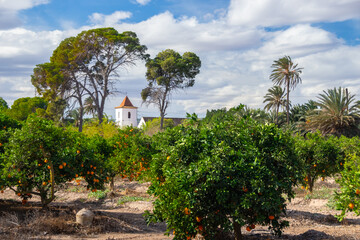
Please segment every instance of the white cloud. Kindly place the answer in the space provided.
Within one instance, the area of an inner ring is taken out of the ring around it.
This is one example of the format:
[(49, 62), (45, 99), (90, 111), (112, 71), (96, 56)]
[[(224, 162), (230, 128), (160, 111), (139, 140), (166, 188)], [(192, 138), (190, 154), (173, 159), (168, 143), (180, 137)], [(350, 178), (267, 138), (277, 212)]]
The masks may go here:
[[(124, 23), (120, 21), (131, 17), (131, 13), (118, 11), (110, 15), (96, 13), (92, 14), (90, 18), (93, 25), (67, 31), (51, 31), (37, 32), (19, 28), (0, 31), (0, 80), (1, 88), (0, 95), (10, 101), (18, 97), (33, 96), (30, 80), (30, 76), (35, 65), (48, 61), (52, 52), (64, 38), (77, 35), (81, 31), (91, 28), (109, 26), (115, 27), (119, 32), (128, 31), (133, 31), (137, 33), (141, 43), (147, 45), (152, 58), (161, 50), (170, 48), (182, 53), (186, 51), (193, 51), (201, 57), (202, 65), (194, 87), (173, 94), (167, 116), (184, 117), (186, 112), (195, 112), (202, 116), (210, 109), (235, 106), (241, 103), (246, 104), (251, 107), (263, 107), (263, 97), (272, 84), (269, 78), (273, 61), (285, 55), (290, 55), (294, 61), (304, 68), (302, 76), (303, 82), (290, 95), (293, 104), (304, 103), (309, 99), (313, 99), (324, 90), (338, 86), (348, 87), (351, 93), (357, 94), (359, 100), (360, 91), (357, 87), (360, 83), (360, 46), (346, 46), (344, 42), (333, 34), (310, 24), (297, 24), (282, 30), (267, 32), (264, 28), (229, 24), (226, 17), (213, 18), (207, 22), (201, 22), (195, 17), (184, 17), (177, 19), (169, 12), (165, 12), (138, 23)], [(113, 115), (114, 106), (118, 106), (126, 93), (134, 104), (139, 107), (140, 116), (158, 116), (158, 110), (152, 106), (148, 108), (141, 104), (140, 92), (146, 85), (144, 62), (139, 62), (137, 66), (120, 73), (119, 82), (116, 86), (123, 93), (109, 99), (106, 105), (106, 114)], [(294, 14), (295, 22), (305, 22)], [(314, 4), (318, 4), (321, 0), (314, 0)], [(264, 0), (264, 5), (271, 0)], [(344, 4), (339, 0), (339, 4)]]
[(287, 0), (231, 0), (229, 8), (228, 17), (229, 23), (234, 25), (251, 26), (286, 26), (299, 23), (330, 22), (341, 21), (356, 18), (360, 18), (360, 0), (313, 0), (309, 1)]
[(0, 29), (9, 29), (20, 26), (22, 22), (21, 21), (18, 17), (17, 15), (18, 11), (31, 8), (38, 5), (42, 4), (46, 4), (50, 1), (48, 0), (15, 0), (17, 1), (11, 0), (0, 0)]
[(145, 5), (147, 4), (152, 0), (136, 0), (137, 3), (141, 5)]
[(131, 17), (131, 12), (119, 11), (117, 11), (110, 15), (106, 15), (98, 13), (93, 13), (89, 18), (91, 23), (96, 24), (94, 25), (112, 26), (120, 23), (120, 21)]

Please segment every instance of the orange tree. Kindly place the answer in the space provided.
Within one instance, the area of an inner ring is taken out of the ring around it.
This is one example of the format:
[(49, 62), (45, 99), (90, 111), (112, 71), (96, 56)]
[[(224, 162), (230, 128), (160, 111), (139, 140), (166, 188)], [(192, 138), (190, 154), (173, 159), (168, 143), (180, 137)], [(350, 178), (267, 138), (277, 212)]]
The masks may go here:
[(210, 125), (198, 123), (187, 126), (179, 126), (154, 136), (153, 141), (159, 153), (153, 155), (151, 167), (152, 179), (149, 193), (156, 197), (153, 213), (146, 212), (148, 221), (166, 221), (168, 233), (172, 230), (175, 235), (174, 239), (190, 239), (199, 234), (206, 239), (215, 239), (220, 232), (228, 233), (234, 231), (235, 239), (242, 239), (241, 227), (245, 227), (250, 232), (256, 224), (269, 226), (273, 233), (280, 235), (283, 227), (287, 226), (287, 222), (280, 219), (282, 213), (285, 213), (286, 201), (294, 196), (292, 186), (297, 183), (302, 174), (301, 165), (294, 152), (294, 142), (290, 134), (283, 132), (274, 125), (261, 125), (246, 117), (240, 118), (227, 113), (221, 120), (214, 122)]
[(113, 150), (112, 156), (108, 160), (109, 169), (111, 169), (112, 179), (117, 175), (130, 180), (139, 179), (143, 178), (148, 169), (151, 160), (152, 150), (149, 137), (143, 134), (143, 132), (137, 128), (127, 127), (123, 129), (119, 129), (117, 134), (110, 140)]
[(300, 159), (303, 163), (304, 169), (304, 176), (303, 180), (304, 184), (311, 193), (314, 186), (315, 181), (320, 177), (324, 180), (324, 178), (339, 173), (342, 168), (342, 163), (343, 165), (345, 155), (339, 144), (339, 140), (334, 136), (322, 136), (319, 131), (315, 133), (308, 133), (304, 136), (298, 136), (296, 140), (296, 150), (298, 155)]
[(105, 173), (99, 172), (102, 167), (101, 155), (97, 153), (96, 141), (92, 141), (79, 133), (66, 131), (61, 128), (55, 127), (51, 121), (32, 116), (24, 123), (22, 128), (14, 131), (13, 135), (9, 138), (9, 142), (5, 147), (5, 153), (2, 155), (3, 163), (2, 179), (6, 186), (13, 190), (17, 195), (23, 199), (23, 203), (33, 195), (40, 195), (42, 206), (45, 206), (54, 199), (54, 194), (56, 190), (55, 185), (62, 184), (75, 178), (83, 176), (88, 183), (88, 187), (94, 189), (103, 187), (103, 183), (106, 178)]
[(360, 215), (360, 140), (358, 137), (348, 138), (342, 136), (340, 139), (341, 147), (345, 151), (346, 155), (345, 161), (343, 165), (344, 167), (340, 173), (341, 177), (336, 180), (340, 187), (340, 191), (335, 193), (335, 198), (334, 196), (336, 210), (341, 210), (341, 213), (337, 217), (341, 222), (345, 217), (347, 212), (353, 212), (357, 215)]

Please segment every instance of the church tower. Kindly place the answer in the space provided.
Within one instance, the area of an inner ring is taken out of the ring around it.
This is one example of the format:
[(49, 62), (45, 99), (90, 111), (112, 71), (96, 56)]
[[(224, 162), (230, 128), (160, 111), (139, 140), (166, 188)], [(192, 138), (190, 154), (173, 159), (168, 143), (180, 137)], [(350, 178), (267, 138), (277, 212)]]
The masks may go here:
[(115, 107), (115, 114), (116, 124), (121, 127), (126, 126), (130, 126), (137, 127), (137, 107), (134, 107), (128, 97), (126, 96), (120, 105), (121, 106)]

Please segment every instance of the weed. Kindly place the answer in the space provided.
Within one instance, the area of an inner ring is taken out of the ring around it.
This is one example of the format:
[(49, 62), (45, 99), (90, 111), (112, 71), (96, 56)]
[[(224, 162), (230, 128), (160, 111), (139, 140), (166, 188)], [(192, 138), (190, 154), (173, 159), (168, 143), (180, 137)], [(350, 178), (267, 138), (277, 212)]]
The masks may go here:
[(117, 203), (119, 205), (120, 205), (124, 204), (128, 202), (141, 201), (150, 201), (150, 198), (149, 197), (133, 196), (124, 196), (120, 198), (119, 199)]

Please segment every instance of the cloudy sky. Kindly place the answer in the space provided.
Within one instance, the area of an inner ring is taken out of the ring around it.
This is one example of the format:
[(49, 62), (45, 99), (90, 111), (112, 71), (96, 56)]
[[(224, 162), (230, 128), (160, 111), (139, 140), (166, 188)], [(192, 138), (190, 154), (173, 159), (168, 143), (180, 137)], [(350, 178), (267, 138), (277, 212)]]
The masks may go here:
[[(303, 68), (302, 81), (290, 95), (293, 104), (304, 103), (311, 99), (315, 100), (319, 93), (327, 89), (341, 86), (349, 88), (350, 93), (355, 94), (360, 98), (360, 0), (313, 0), (309, 1), (287, 0), (102, 0), (0, 0), (0, 95), (11, 105), (15, 99), (22, 97), (34, 97), (35, 91), (29, 79), (36, 64), (47, 62), (53, 51), (64, 38), (75, 36), (83, 30), (101, 27), (113, 27), (121, 32), (130, 30), (136, 32), (142, 44), (147, 46), (152, 58), (160, 51), (170, 48), (182, 53), (192, 51), (200, 57), (202, 62), (201, 72), (196, 78), (196, 82), (193, 88), (173, 93), (171, 104), (167, 111), (169, 117), (184, 117), (187, 112), (204, 116), (207, 109), (229, 108), (242, 103), (254, 108), (263, 108), (263, 97), (272, 84), (269, 78), (273, 61), (282, 57), (288, 55)], [(120, 93), (108, 99), (106, 106), (106, 113), (114, 116), (114, 107), (119, 105), (126, 93), (135, 106), (139, 106), (139, 116), (158, 116), (157, 107), (141, 105), (140, 91), (146, 86), (144, 62), (140, 62), (135, 66), (121, 73), (117, 87)]]

